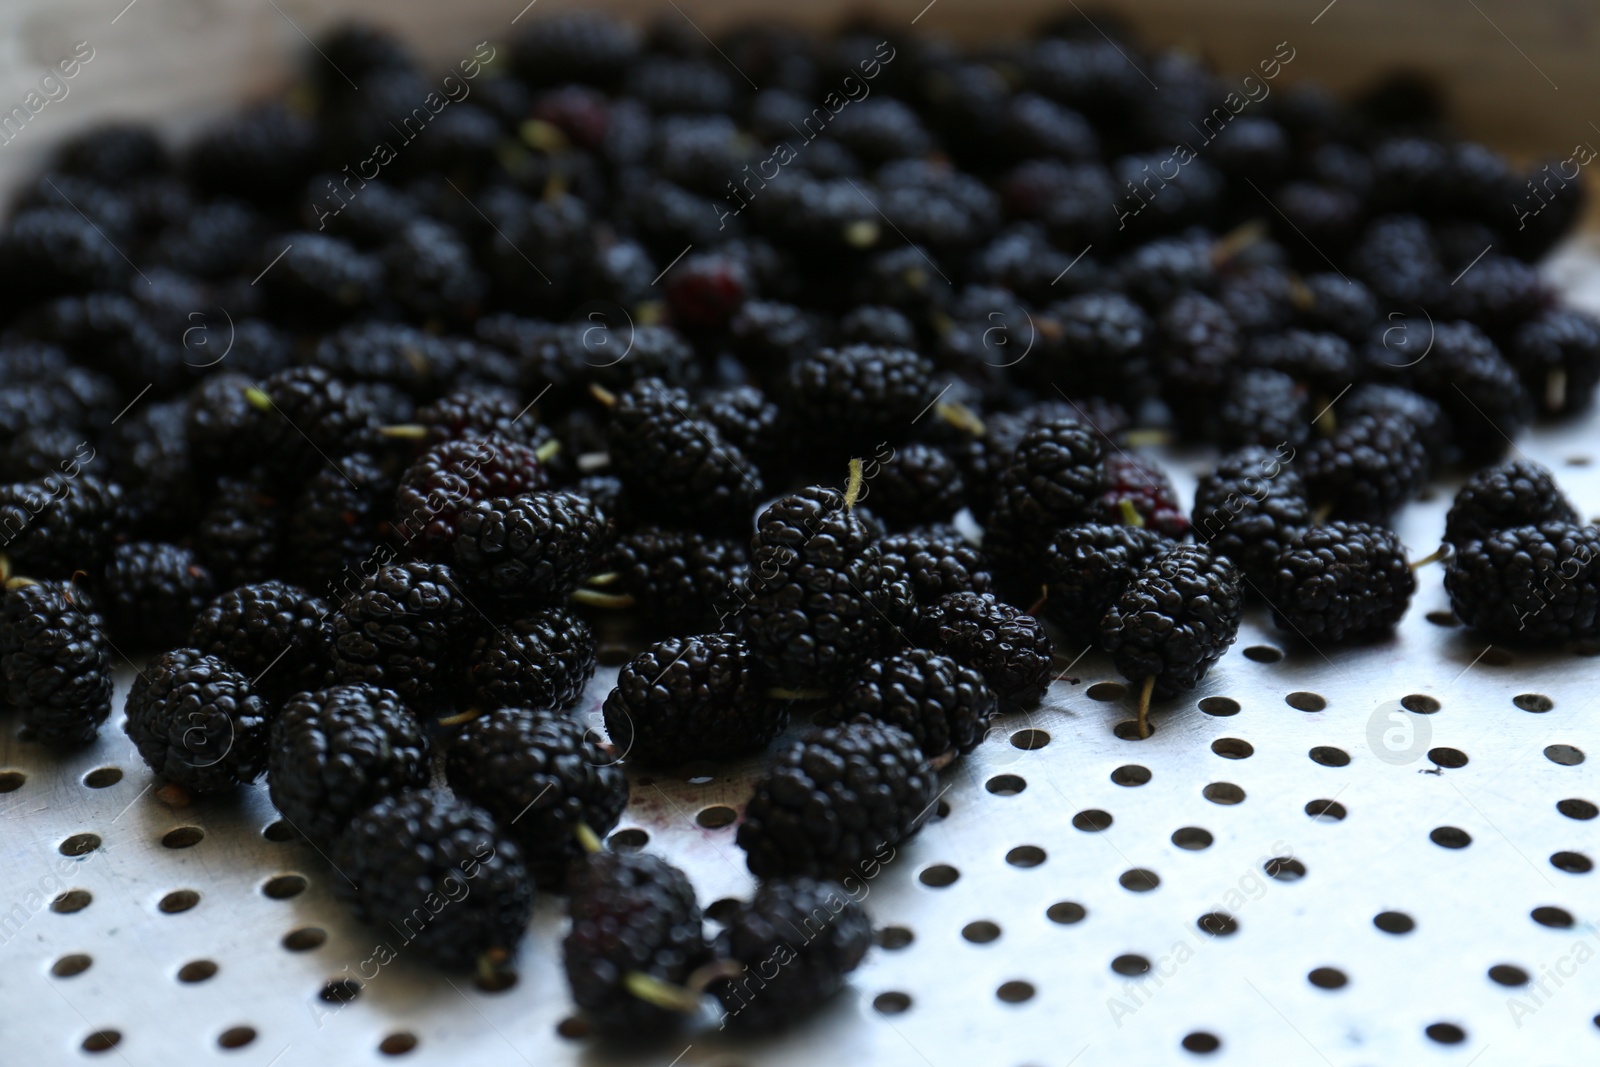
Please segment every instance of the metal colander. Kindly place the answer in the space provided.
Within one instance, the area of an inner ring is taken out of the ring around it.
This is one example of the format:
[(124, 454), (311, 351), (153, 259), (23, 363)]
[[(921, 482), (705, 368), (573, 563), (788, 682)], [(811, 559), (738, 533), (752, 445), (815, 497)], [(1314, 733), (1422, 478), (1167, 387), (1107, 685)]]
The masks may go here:
[[(542, 898), (509, 988), (490, 990), (378, 950), (391, 934), (355, 923), (330, 893), (340, 874), (278, 823), (263, 785), (182, 809), (168, 808), (115, 720), (91, 748), (61, 759), (7, 732), (0, 745), (0, 1063), (34, 1067), (97, 1058), (138, 1067), (179, 1064), (638, 1064), (720, 1067), (844, 1063), (1053, 1067), (1185, 1063), (1570, 1067), (1600, 1061), (1600, 907), (1593, 858), (1600, 857), (1596, 646), (1544, 652), (1496, 648), (1454, 623), (1436, 566), (1423, 569), (1417, 596), (1395, 639), (1372, 648), (1316, 651), (1279, 633), (1259, 611), (1198, 691), (1157, 711), (1152, 739), (1123, 739), (1135, 698), (1101, 654), (1061, 648), (1062, 673), (1041, 709), (1002, 720), (978, 750), (947, 771), (937, 817), (859, 889), (875, 919), (879, 942), (840, 997), (797, 1031), (759, 1042), (735, 1042), (711, 1028), (640, 1051), (604, 1048), (574, 1018), (559, 964), (562, 901)], [(687, 779), (635, 773), (632, 802), (609, 847), (656, 849), (689, 872), (705, 905), (752, 890), (733, 832), (757, 760)], [(1600, 509), (1600, 420), (1537, 432), (1518, 449), (1552, 469), (1579, 505)], [(1453, 487), (1439, 486), (1404, 514), (1400, 531), (1417, 556), (1435, 547)], [(616, 670), (601, 670), (578, 713), (595, 722)], [(1205, 456), (1165, 455), (1186, 495)], [(1570, 290), (1585, 261), (1571, 255), (1555, 269)]]

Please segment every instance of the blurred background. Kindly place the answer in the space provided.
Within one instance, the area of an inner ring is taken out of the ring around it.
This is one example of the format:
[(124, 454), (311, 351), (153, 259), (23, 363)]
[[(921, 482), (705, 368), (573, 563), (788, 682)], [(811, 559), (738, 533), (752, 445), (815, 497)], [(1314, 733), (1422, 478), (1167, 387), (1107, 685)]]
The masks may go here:
[[(444, 65), (467, 53), (478, 41), (505, 39), (525, 21), (577, 6), (621, 14), (688, 19), (708, 33), (758, 17), (832, 28), (847, 18), (876, 17), (899, 28), (915, 17), (917, 31), (981, 42), (1015, 36), (1073, 5), (1051, 0), (898, 0), (867, 5), (855, 0), (817, 0), (804, 4), (754, 0), (611, 0), (451, 0), (7, 0), (0, 8), (0, 112), (15, 107), (51, 67), (85, 41), (95, 52), (61, 100), (51, 102), (20, 136), (0, 147), (0, 187), (11, 187), (58, 139), (108, 117), (148, 117), (178, 135), (243, 100), (283, 88), (306, 53), (306, 39), (355, 14), (400, 32), (427, 58)], [(1564, 156), (1581, 140), (1600, 142), (1600, 109), (1584, 110), (1600, 88), (1595, 45), (1600, 39), (1600, 5), (1588, 0), (1197, 0), (1097, 0), (1084, 10), (1115, 12), (1151, 46), (1179, 46), (1210, 58), (1221, 71), (1246, 71), (1286, 40), (1296, 53), (1280, 84), (1318, 81), (1343, 94), (1366, 88), (1380, 75), (1402, 67), (1436, 78), (1463, 133), (1521, 157), (1557, 152)]]

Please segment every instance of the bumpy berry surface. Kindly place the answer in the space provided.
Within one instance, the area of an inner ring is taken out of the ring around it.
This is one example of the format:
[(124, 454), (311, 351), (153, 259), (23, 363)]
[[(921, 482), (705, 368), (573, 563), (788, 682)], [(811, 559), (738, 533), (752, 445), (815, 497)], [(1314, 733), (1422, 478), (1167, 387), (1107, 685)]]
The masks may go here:
[(285, 702), (272, 722), (267, 770), (269, 791), (274, 805), (296, 831), (323, 847), (368, 807), (405, 789), (424, 786), (428, 782), (430, 742), (413, 712), (391, 691), (364, 684), (345, 684), (297, 694)]
[(553, 711), (506, 707), (468, 722), (446, 745), (446, 774), (453, 790), (491, 813), (520, 846), (530, 871), (541, 885), (557, 886), (565, 880), (570, 864), (582, 854), (577, 832), (580, 824), (602, 838), (613, 828), (628, 803), (629, 785), (616, 757), (598, 747), (596, 734), (573, 719)]
[(135, 647), (161, 647), (177, 645), (184, 639), (196, 617), (214, 595), (214, 578), (190, 549), (158, 542), (129, 542), (113, 548), (101, 584), (103, 609), (110, 629), (120, 643), (127, 641)]
[(355, 818), (335, 841), (329, 860), (346, 875), (336, 892), (353, 906), (357, 917), (385, 931), (385, 937), (399, 935), (404, 945), (448, 970), (469, 970), (490, 951), (514, 951), (531, 916), (535, 890), (518, 847), (483, 809), (440, 791), (421, 787), (384, 798)]
[(1176, 546), (1153, 558), (1111, 606), (1101, 624), (1101, 641), (1124, 677), (1139, 685), (1154, 676), (1156, 694), (1166, 697), (1195, 687), (1236, 638), (1244, 606), (1236, 569), (1226, 557), (1218, 556), (1200, 546)]
[(726, 634), (705, 635), (669, 638), (642, 651), (625, 665), (604, 705), (605, 728), (620, 758), (646, 766), (673, 766), (697, 760), (725, 759), (760, 751), (788, 724), (787, 703), (767, 697), (767, 685), (744, 639)]
[(780, 753), (757, 780), (736, 838), (752, 874), (760, 878), (803, 873), (822, 876), (858, 872), (867, 861), (886, 862), (894, 853), (894, 846), (916, 833), (933, 808), (938, 781), (912, 736), (896, 726), (865, 720), (815, 730)]
[(1592, 527), (1560, 522), (1506, 528), (1460, 546), (1446, 569), (1445, 584), (1454, 612), (1462, 621), (1496, 640), (1522, 644), (1546, 644), (1594, 636), (1600, 628), (1597, 618), (1600, 607), (1600, 534)]
[[(722, 1002), (722, 1025), (738, 1033), (774, 1030), (796, 1022), (816, 1010), (843, 987), (846, 975), (858, 967), (872, 943), (872, 922), (865, 908), (838, 883), (797, 876), (763, 882), (752, 899), (728, 913), (713, 946), (716, 958), (744, 965), (738, 976), (713, 983), (708, 989)], [(770, 960), (779, 958), (788, 960), (769, 977)], [(794, 931), (805, 931), (799, 944)]]
[(734, 624), (745, 603), (738, 593), (745, 588), (748, 551), (743, 541), (651, 526), (621, 536), (604, 561), (603, 569), (619, 573), (619, 588), (635, 599), (639, 615), (648, 624), (666, 632), (678, 634), (702, 632)]
[(491, 436), (448, 441), (429, 449), (403, 473), (395, 499), (394, 531), (411, 551), (424, 558), (434, 558), (444, 553), (459, 533), (461, 513), (478, 502), (546, 488), (549, 476), (531, 446)]
[(928, 757), (937, 757), (949, 751), (969, 752), (983, 740), (990, 719), (998, 712), (998, 702), (979, 671), (940, 654), (914, 648), (868, 664), (843, 690), (825, 716), (827, 721), (846, 721), (861, 716), (894, 725), (909, 733)]
[(1025, 708), (1039, 703), (1051, 681), (1052, 642), (1041, 621), (987, 593), (950, 593), (922, 613), (918, 627), (919, 637), (928, 647), (979, 671), (1006, 709)]
[(1519, 459), (1479, 471), (1472, 475), (1458, 492), (1447, 515), (1444, 540), (1458, 546), (1486, 537), (1495, 531), (1517, 526), (1538, 525), (1548, 522), (1578, 523), (1579, 516), (1548, 470), (1531, 461)]
[(23, 724), (45, 745), (72, 747), (90, 742), (110, 713), (112, 690), (110, 651), (102, 634), (104, 624), (87, 594), (70, 583), (35, 582), (7, 590), (0, 616), (0, 671), (4, 674), (7, 703), (20, 712)]
[(517, 707), (566, 709), (576, 705), (595, 669), (595, 638), (587, 621), (563, 609), (549, 607), (508, 623), (491, 626), (481, 632), (467, 655), (466, 676), (473, 698), (486, 707)]
[(682, 871), (651, 854), (600, 852), (575, 865), (570, 881), (571, 927), (562, 945), (563, 963), (574, 1001), (601, 1033), (626, 1040), (659, 1034), (681, 1025), (684, 1017), (638, 998), (626, 985), (627, 975), (637, 973), (667, 984), (680, 985), (709, 957), (701, 911), (692, 885)]
[(1196, 542), (1233, 561), (1246, 581), (1246, 586), (1264, 590), (1274, 560), (1286, 545), (1311, 525), (1311, 511), (1302, 474), (1294, 464), (1298, 456), (1293, 450), (1250, 446), (1222, 457), (1213, 471), (1199, 479), (1191, 521)]
[(363, 682), (393, 690), (419, 711), (430, 709), (450, 696), (455, 675), (452, 669), (477, 633), (481, 618), (461, 593), (455, 575), (445, 566), (436, 564), (408, 563), (382, 566), (364, 580), (358, 592), (340, 603), (332, 618), (332, 656), (335, 675), (341, 682)]
[(492, 600), (527, 607), (561, 602), (584, 578), (595, 572), (599, 555), (609, 546), (613, 524), (587, 497), (567, 491), (545, 491), (479, 502), (461, 513), (459, 533), (451, 549), (455, 569)]
[(237, 587), (215, 599), (198, 615), (190, 631), (187, 644), (231, 664), (247, 676), (262, 694), (275, 701), (309, 688), (318, 688), (331, 667), (328, 624), (329, 604), (299, 588), (278, 580)]
[(1157, 531), (1147, 527), (1089, 523), (1063, 528), (1045, 552), (1041, 578), (1048, 584), (1043, 613), (1074, 643), (1084, 644), (1097, 642), (1101, 618), (1146, 564), (1171, 543)]
[(1278, 558), (1267, 596), (1279, 628), (1299, 635), (1312, 644), (1370, 639), (1390, 633), (1406, 611), (1417, 583), (1397, 535), (1385, 528), (1368, 524), (1337, 521), (1310, 529), (1291, 542)]
[(151, 770), (168, 781), (200, 793), (220, 792), (255, 781), (267, 766), (271, 711), (243, 674), (224, 661), (195, 649), (179, 648), (152, 659), (135, 680), (127, 700), (124, 729)]

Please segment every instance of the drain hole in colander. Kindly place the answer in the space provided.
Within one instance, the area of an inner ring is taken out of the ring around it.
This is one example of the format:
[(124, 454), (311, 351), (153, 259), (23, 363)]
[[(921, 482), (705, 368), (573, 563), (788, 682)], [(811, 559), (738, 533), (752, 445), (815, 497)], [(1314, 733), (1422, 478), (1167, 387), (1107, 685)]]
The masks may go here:
[(1347, 766), (1350, 762), (1350, 756), (1344, 750), (1331, 746), (1315, 746), (1309, 752), (1309, 756), (1312, 761), (1321, 765), (1334, 768)]
[(197, 905), (200, 899), (200, 894), (192, 890), (185, 889), (171, 892), (164, 896), (158, 904), (159, 910), (164, 913), (173, 914), (184, 912), (191, 909)]
[(1577, 820), (1591, 820), (1600, 814), (1600, 809), (1593, 803), (1582, 799), (1571, 798), (1562, 800), (1557, 803), (1557, 809), (1564, 816)]
[(161, 840), (163, 846), (170, 849), (182, 849), (192, 847), (204, 839), (206, 833), (200, 827), (192, 826), (181, 826), (168, 831)]
[(92, 901), (92, 896), (89, 891), (81, 889), (73, 889), (60, 894), (52, 901), (51, 910), (59, 914), (69, 914), (84, 910)]
[(1466, 1038), (1466, 1033), (1461, 1027), (1450, 1023), (1439, 1022), (1431, 1024), (1425, 1028), (1426, 1035), (1431, 1039), (1442, 1044), (1457, 1044), (1463, 1042)]
[(1142, 786), (1151, 780), (1152, 774), (1149, 769), (1140, 765), (1125, 765), (1114, 769), (1110, 776), (1112, 782), (1120, 786), (1131, 787)]
[(1440, 826), (1430, 832), (1429, 837), (1436, 844), (1444, 848), (1455, 850), (1464, 849), (1470, 845), (1472, 839), (1469, 833), (1457, 827), (1447, 826)]
[(20, 771), (12, 770), (0, 771), (0, 794), (12, 792), (22, 787), (26, 781), (26, 774)]
[(985, 920), (970, 922), (962, 930), (962, 937), (967, 941), (978, 944), (988, 944), (999, 938), (1001, 932), (998, 924)]
[(1160, 878), (1156, 873), (1147, 869), (1134, 868), (1123, 872), (1118, 879), (1119, 883), (1125, 888), (1133, 892), (1148, 892), (1157, 888), (1160, 884)]
[(89, 969), (92, 964), (92, 959), (88, 954), (75, 953), (63, 956), (56, 960), (51, 969), (51, 974), (56, 977), (73, 977)]
[(1183, 1048), (1188, 1051), (1199, 1054), (1209, 1054), (1218, 1050), (1221, 1045), (1220, 1039), (1210, 1033), (1197, 1031), (1186, 1035), (1181, 1042)]
[(1197, 827), (1186, 827), (1176, 830), (1170, 837), (1174, 845), (1185, 850), (1195, 851), (1202, 850), (1210, 846), (1214, 840), (1213, 835), (1207, 830)]
[(876, 939), (878, 945), (887, 950), (899, 950), (913, 943), (914, 935), (910, 929), (900, 926), (887, 926), (877, 932)]
[(1569, 851), (1560, 851), (1551, 855), (1550, 863), (1558, 869), (1568, 873), (1582, 874), (1590, 872), (1593, 867), (1592, 861), (1586, 856), (1580, 853)]
[(271, 899), (288, 899), (298, 895), (306, 889), (308, 884), (307, 880), (304, 876), (297, 874), (282, 874), (269, 879), (262, 885), (262, 892)]
[(1051, 736), (1046, 730), (1031, 728), (1015, 731), (1010, 737), (1010, 742), (1014, 747), (1026, 751), (1038, 750), (1050, 744)]
[(282, 941), (283, 946), (290, 951), (308, 951), (319, 947), (326, 942), (327, 935), (324, 930), (314, 927), (304, 927), (292, 931), (285, 935)]
[(1412, 694), (1401, 698), (1400, 704), (1406, 710), (1418, 714), (1436, 714), (1442, 706), (1438, 700), (1430, 696), (1422, 694)]
[(1035, 995), (1035, 987), (1029, 982), (1017, 980), (1012, 980), (1004, 983), (998, 987), (996, 995), (1002, 1002), (1014, 1004), (1026, 1002)]
[(588, 1022), (579, 1016), (568, 1016), (556, 1025), (557, 1036), (570, 1040), (580, 1040), (590, 1036), (591, 1028)]
[(1123, 699), (1127, 693), (1126, 687), (1120, 683), (1112, 682), (1100, 682), (1092, 685), (1086, 690), (1086, 694), (1090, 699), (1102, 702), (1113, 702)]
[(119, 1031), (112, 1029), (96, 1030), (82, 1040), (81, 1046), (84, 1051), (92, 1053), (104, 1052), (115, 1048), (121, 1040), (121, 1035)]
[(1074, 902), (1059, 902), (1050, 906), (1046, 912), (1047, 918), (1056, 923), (1066, 925), (1074, 924), (1083, 920), (1087, 913), (1083, 906)]
[(1519, 694), (1512, 699), (1514, 706), (1525, 712), (1536, 713), (1546, 713), (1553, 709), (1554, 703), (1549, 697), (1541, 694)]
[(1319, 712), (1325, 710), (1327, 706), (1327, 700), (1319, 694), (1303, 691), (1296, 691), (1288, 694), (1285, 698), (1285, 702), (1291, 707), (1301, 711), (1310, 712)]
[(1242, 802), (1245, 798), (1245, 791), (1236, 784), (1225, 782), (1217, 782), (1206, 785), (1202, 791), (1204, 798), (1221, 805), (1233, 805)]
[(1281, 650), (1272, 646), (1259, 645), (1246, 647), (1243, 651), (1243, 655), (1254, 662), (1267, 663), (1275, 663), (1282, 659), (1284, 654)]
[(1212, 742), (1211, 749), (1216, 755), (1230, 759), (1245, 759), (1254, 754), (1254, 748), (1250, 743), (1241, 739), (1233, 738), (1220, 738)]
[(247, 1026), (235, 1026), (224, 1031), (218, 1038), (218, 1044), (222, 1047), (228, 1049), (240, 1048), (250, 1044), (255, 1040), (257, 1033), (253, 1027)]
[(1199, 709), (1206, 714), (1218, 717), (1228, 717), (1238, 714), (1241, 709), (1240, 704), (1231, 698), (1222, 696), (1213, 696), (1204, 698), (1198, 702)]
[(1147, 722), (1146, 727), (1147, 735), (1142, 736), (1137, 720), (1123, 720), (1114, 725), (1113, 733), (1118, 739), (1126, 741), (1138, 741), (1147, 740), (1155, 735), (1157, 731), (1157, 724)]
[(1152, 968), (1148, 959), (1140, 955), (1134, 954), (1125, 954), (1117, 957), (1111, 962), (1111, 968), (1115, 973), (1127, 976), (1137, 976), (1145, 974)]
[(351, 979), (335, 979), (327, 982), (318, 993), (318, 997), (325, 1002), (342, 1004), (352, 1002), (358, 998), (362, 990), (362, 984), (358, 981)]
[(269, 824), (262, 830), (262, 835), (266, 840), (278, 843), (288, 842), (294, 839), (296, 834), (291, 825), (284, 820), (279, 819)]
[(1087, 809), (1076, 814), (1072, 820), (1072, 825), (1081, 831), (1090, 832), (1099, 832), (1108, 829), (1113, 823), (1113, 818), (1110, 813), (1097, 809)]
[(1331, 967), (1318, 967), (1309, 972), (1307, 977), (1309, 982), (1316, 987), (1327, 990), (1334, 990), (1342, 988), (1348, 984), (1348, 978), (1342, 971)]
[(71, 836), (62, 841), (58, 847), (59, 852), (64, 856), (77, 857), (85, 855), (99, 848), (103, 840), (95, 833), (79, 833)]
[(727, 827), (736, 821), (737, 813), (734, 809), (725, 805), (714, 805), (701, 810), (696, 816), (696, 821), (701, 827), (709, 829), (717, 829)]
[(955, 867), (945, 864), (935, 864), (923, 870), (919, 875), (919, 880), (925, 885), (936, 888), (944, 888), (956, 882), (960, 876), (958, 871)]
[(1544, 752), (1545, 756), (1551, 761), (1564, 766), (1574, 766), (1584, 763), (1585, 755), (1582, 750), (1574, 746), (1566, 744), (1555, 744), (1545, 747)]
[(1564, 909), (1551, 906), (1542, 906), (1534, 908), (1529, 915), (1537, 924), (1552, 928), (1569, 928), (1575, 925), (1575, 920), (1571, 913)]
[(1263, 868), (1268, 875), (1278, 881), (1289, 882), (1298, 881), (1306, 876), (1307, 870), (1303, 863), (1297, 859), (1290, 857), (1275, 857), (1267, 861)]
[(117, 783), (123, 779), (123, 773), (120, 768), (111, 766), (94, 769), (83, 777), (83, 784), (89, 788), (96, 789), (106, 788)]
[(1002, 774), (990, 778), (986, 783), (986, 789), (992, 794), (1004, 797), (1014, 796), (1024, 791), (1027, 786), (1026, 780), (1015, 774)]
[(1410, 916), (1404, 913), (1392, 911), (1385, 911), (1374, 917), (1373, 922), (1375, 927), (1384, 932), (1395, 935), (1401, 935), (1409, 933), (1415, 928), (1415, 922)]
[(1346, 817), (1347, 811), (1343, 805), (1333, 800), (1319, 799), (1306, 803), (1305, 812), (1311, 817), (1319, 821), (1341, 821)]
[(1237, 920), (1227, 913), (1215, 912), (1202, 915), (1197, 921), (1197, 926), (1204, 932), (1213, 936), (1230, 936), (1237, 932), (1239, 928)]
[(1425, 614), (1426, 621), (1438, 626), (1452, 628), (1460, 626), (1460, 620), (1450, 611), (1432, 611)]
[(1013, 866), (1021, 868), (1030, 868), (1038, 866), (1044, 863), (1046, 859), (1046, 852), (1040, 847), (1029, 845), (1014, 847), (1006, 855), (1006, 862)]
[(902, 992), (892, 991), (879, 994), (873, 999), (873, 1006), (878, 1012), (888, 1015), (903, 1013), (910, 1008), (912, 1001), (910, 996)]
[(177, 977), (179, 981), (191, 984), (205, 981), (214, 976), (218, 971), (218, 965), (211, 960), (196, 960), (185, 964), (178, 970)]
[(1428, 750), (1428, 758), (1439, 767), (1450, 769), (1458, 769), (1465, 766), (1470, 762), (1466, 754), (1457, 749), (1446, 747), (1438, 747)]
[[(383, 1038), (377, 1047), (382, 1054), (394, 1056), (408, 1053), (417, 1047), (418, 1039), (413, 1035), (407, 1032), (396, 1032)], [(558, 1033), (561, 1031), (558, 1025)]]
[(1517, 965), (1499, 964), (1489, 967), (1487, 974), (1490, 979), (1501, 986), (1514, 987), (1528, 984), (1530, 977), (1527, 971)]
[(639, 827), (621, 829), (611, 834), (607, 840), (607, 845), (610, 850), (615, 852), (636, 851), (643, 848), (650, 840), (649, 833)]

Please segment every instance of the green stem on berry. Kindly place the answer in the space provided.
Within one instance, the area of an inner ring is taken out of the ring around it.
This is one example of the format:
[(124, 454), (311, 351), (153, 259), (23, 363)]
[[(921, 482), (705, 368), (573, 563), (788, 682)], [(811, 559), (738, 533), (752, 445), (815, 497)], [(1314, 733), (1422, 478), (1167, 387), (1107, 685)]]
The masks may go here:
[(549, 122), (537, 119), (530, 119), (521, 123), (518, 129), (519, 137), (524, 144), (537, 151), (547, 153), (558, 153), (567, 150), (570, 146), (568, 139), (560, 128)]
[(499, 979), (510, 959), (510, 953), (504, 947), (492, 947), (479, 956), (476, 963), (476, 969), (481, 985), (486, 988), (498, 988), (500, 984)]
[(630, 594), (608, 594), (593, 590), (579, 588), (569, 594), (569, 600), (577, 604), (610, 610), (620, 610), (632, 607), (637, 602)]
[(1314, 509), (1312, 517), (1314, 525), (1325, 525), (1327, 522), (1333, 510), (1334, 505), (1330, 503), (1326, 503)]
[(1124, 525), (1142, 528), (1146, 525), (1144, 518), (1130, 500), (1123, 498), (1118, 500), (1118, 506), (1122, 523)]
[(859, 458), (852, 458), (849, 462), (849, 472), (846, 490), (844, 498), (844, 507), (848, 511), (853, 508), (860, 495), (864, 481), (864, 464)]
[(686, 1014), (696, 1014), (701, 1008), (700, 997), (688, 990), (637, 971), (626, 973), (623, 984), (630, 994), (657, 1007)]
[(588, 854), (594, 854), (602, 851), (603, 845), (599, 837), (594, 830), (585, 823), (579, 822), (574, 827), (574, 834), (582, 850)]
[(543, 444), (536, 450), (535, 455), (536, 459), (541, 462), (547, 462), (561, 450), (562, 446), (559, 440), (552, 439)]
[(479, 708), (473, 707), (454, 714), (436, 719), (436, 725), (447, 728), (465, 724), (483, 716), (485, 711)]
[(1453, 546), (1447, 543), (1442, 543), (1438, 549), (1426, 556), (1409, 564), (1411, 570), (1415, 571), (1430, 564), (1450, 558), (1454, 552)]
[(1332, 437), (1337, 430), (1338, 426), (1332, 403), (1329, 403), (1316, 418), (1315, 425), (1325, 436)]
[(1268, 231), (1264, 221), (1258, 218), (1244, 223), (1212, 244), (1211, 258), (1214, 265), (1219, 266), (1225, 265), (1245, 250), (1267, 237)]
[(876, 221), (868, 219), (857, 219), (844, 226), (843, 235), (846, 244), (857, 249), (867, 249), (876, 243), (880, 235), (880, 229)]
[(620, 572), (610, 571), (594, 574), (583, 580), (583, 586), (606, 586), (614, 584), (621, 578)]
[(378, 428), (380, 436), (388, 438), (410, 440), (422, 439), (428, 435), (430, 427), (419, 424), (397, 424)]
[(1148, 716), (1156, 678), (1153, 674), (1146, 677), (1141, 690), (1137, 711), (1137, 715), (1140, 738), (1144, 739), (1149, 737)]
[(37, 584), (36, 580), (30, 578), (19, 576), (5, 578), (4, 587), (7, 592)]
[(716, 981), (724, 979), (735, 980), (743, 976), (747, 969), (745, 965), (734, 959), (718, 959), (703, 965), (692, 972), (685, 981), (684, 988), (690, 992), (698, 995), (704, 992), (709, 985)]
[(938, 403), (935, 407), (936, 414), (951, 426), (977, 437), (985, 437), (986, 429), (980, 418), (962, 403), (955, 401)]
[(1545, 384), (1545, 404), (1550, 411), (1560, 412), (1565, 409), (1568, 389), (1567, 372), (1563, 369), (1557, 368), (1548, 373)]
[(597, 383), (590, 383), (589, 390), (591, 396), (604, 406), (610, 408), (616, 404), (616, 397), (614, 393)]
[(955, 762), (960, 753), (954, 748), (950, 748), (943, 753), (928, 760), (930, 768), (936, 772), (941, 771)]
[(269, 396), (262, 390), (254, 385), (245, 389), (245, 399), (253, 406), (262, 411), (269, 411), (274, 406)]
[(1162, 446), (1171, 443), (1173, 437), (1170, 432), (1158, 429), (1139, 429), (1126, 432), (1122, 438), (1124, 444), (1134, 447)]
[(766, 692), (769, 697), (782, 700), (811, 700), (827, 698), (830, 694), (828, 690), (814, 689), (790, 689), (778, 687), (773, 687)]

